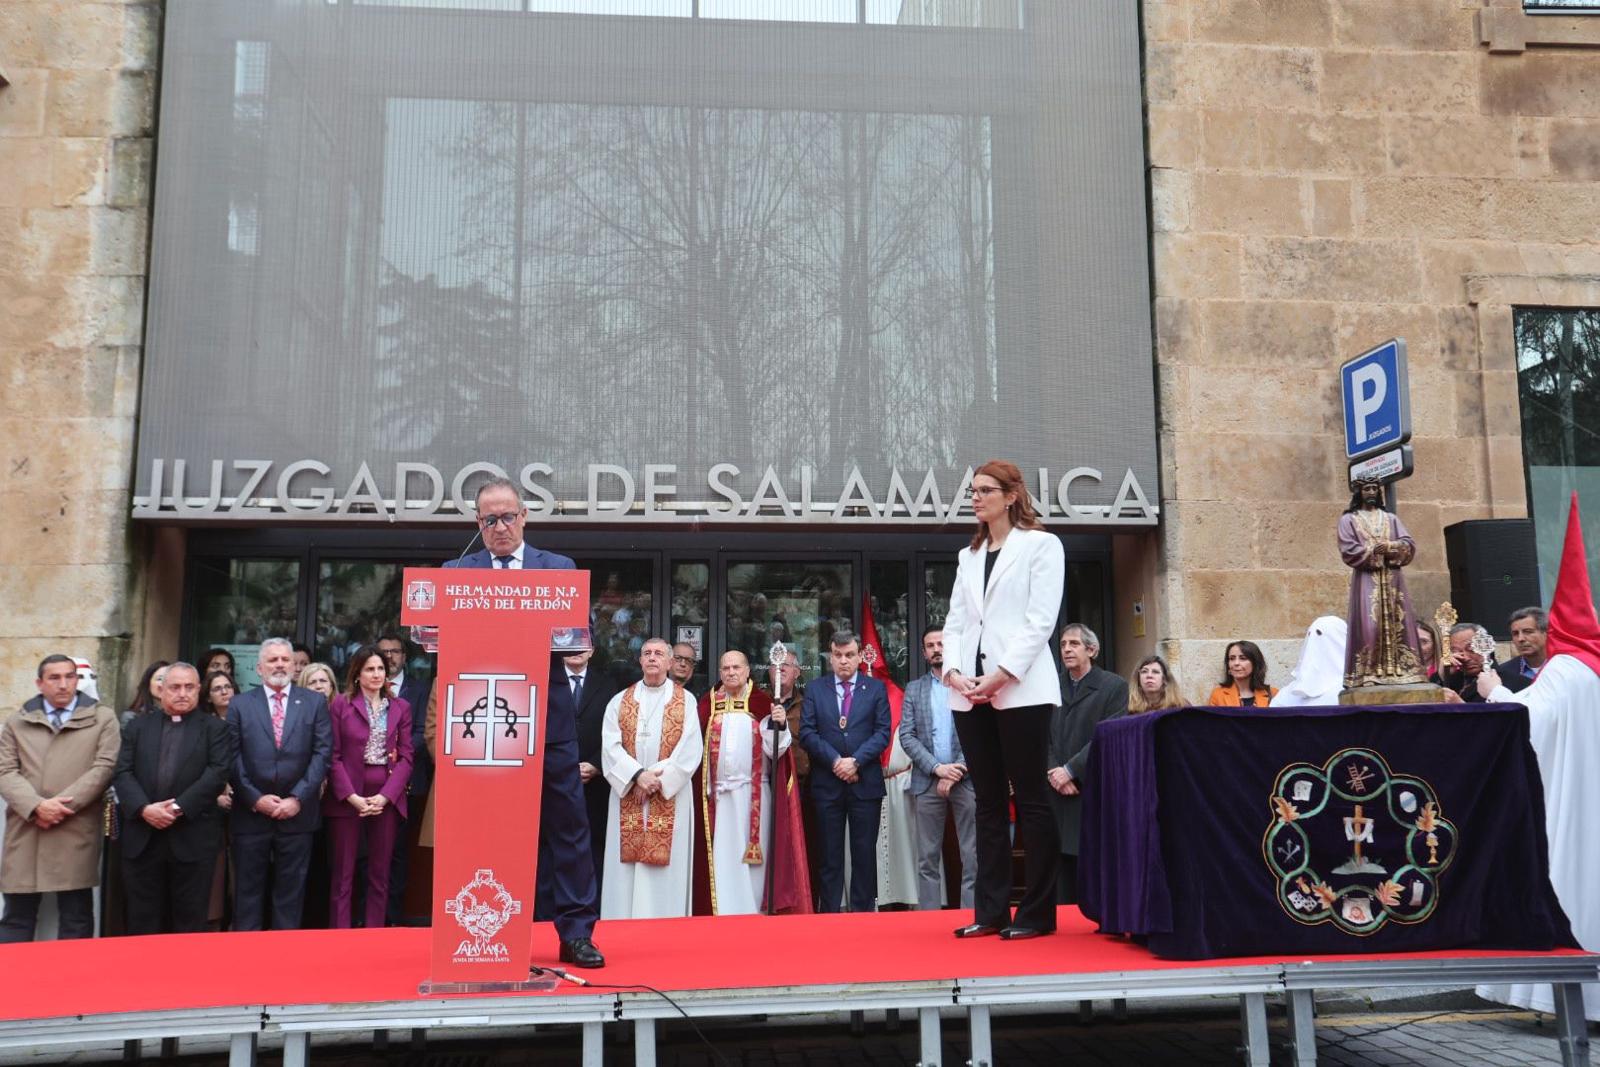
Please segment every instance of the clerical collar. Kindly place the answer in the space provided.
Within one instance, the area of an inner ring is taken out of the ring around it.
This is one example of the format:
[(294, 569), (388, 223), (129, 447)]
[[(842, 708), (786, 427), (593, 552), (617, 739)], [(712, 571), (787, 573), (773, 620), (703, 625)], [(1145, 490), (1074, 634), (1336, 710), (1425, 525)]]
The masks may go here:
[(184, 717), (183, 715), (173, 715), (169, 714), (170, 721), (174, 724), (181, 724)]
[(646, 681), (642, 679), (640, 683), (643, 687), (654, 692), (669, 687), (674, 684), (669, 678), (664, 680), (661, 684), (653, 686)]

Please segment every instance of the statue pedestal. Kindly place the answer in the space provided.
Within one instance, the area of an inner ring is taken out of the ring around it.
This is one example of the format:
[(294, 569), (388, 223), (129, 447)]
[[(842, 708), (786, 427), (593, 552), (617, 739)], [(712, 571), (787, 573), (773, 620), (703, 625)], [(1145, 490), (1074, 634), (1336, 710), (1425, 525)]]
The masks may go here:
[(1444, 703), (1444, 691), (1440, 686), (1429, 683), (1415, 684), (1377, 685), (1343, 689), (1338, 699), (1341, 705), (1355, 705), (1376, 706), (1400, 704)]

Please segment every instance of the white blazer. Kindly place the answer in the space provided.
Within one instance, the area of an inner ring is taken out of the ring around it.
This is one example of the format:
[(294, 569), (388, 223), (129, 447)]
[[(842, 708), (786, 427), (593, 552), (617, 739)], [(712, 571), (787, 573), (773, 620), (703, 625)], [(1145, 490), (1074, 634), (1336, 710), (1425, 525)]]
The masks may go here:
[[(990, 702), (996, 708), (1062, 704), (1056, 657), (1049, 643), (1061, 608), (1065, 574), (1064, 550), (1058, 537), (1044, 530), (1013, 529), (1006, 538), (985, 589), (984, 575), (987, 546), (963, 549), (958, 555), (958, 566), (943, 632), (945, 669), (975, 677), (1002, 667), (1016, 679), (997, 690)], [(952, 690), (949, 697), (953, 710), (969, 710), (972, 704)], [(981, 669), (976, 661), (980, 643), (985, 659)]]

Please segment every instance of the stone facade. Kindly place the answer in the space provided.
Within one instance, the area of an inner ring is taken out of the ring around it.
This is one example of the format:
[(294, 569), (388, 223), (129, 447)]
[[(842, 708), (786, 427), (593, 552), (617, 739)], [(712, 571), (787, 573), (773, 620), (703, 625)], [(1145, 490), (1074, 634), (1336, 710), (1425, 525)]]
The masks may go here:
[(124, 699), (130, 633), (138, 627), (130, 606), (141, 601), (143, 546), (129, 537), (128, 499), (139, 382), (160, 8), (155, 3), (92, 3), (85, 0), (8, 0), (0, 10), (0, 127), (0, 438), (0, 692), (0, 707), (8, 709), (35, 692), (31, 679), (41, 656), (59, 651), (91, 658), (102, 676), (106, 699)]
[[(1400, 486), (1401, 512), (1420, 543), (1411, 589), (1426, 611), (1448, 594), (1441, 529), (1458, 519), (1525, 514), (1510, 308), (1526, 302), (1600, 306), (1600, 52), (1600, 17), (1527, 18), (1511, 0), (1143, 0), (1155, 307), (1163, 475), (1161, 532), (1115, 538), (1116, 626), (1122, 668), (1153, 647), (1172, 657), (1191, 694), (1204, 695), (1233, 636), (1260, 639), (1283, 682), (1304, 626), (1315, 614), (1343, 612), (1348, 577), (1334, 550), (1333, 524), (1346, 498), (1338, 421), (1337, 363), (1392, 334), (1409, 341), (1418, 475)], [(127, 514), (140, 366), (160, 3), (8, 0), (0, 12), (0, 320), (0, 559), (6, 615), (0, 622), (0, 705), (30, 694), (33, 663), (51, 650), (90, 655), (118, 700), (145, 658), (174, 651), (183, 554), (182, 531), (130, 531)]]
[(1398, 487), (1399, 510), (1419, 544), (1409, 586), (1425, 614), (1449, 595), (1442, 528), (1463, 519), (1526, 514), (1510, 307), (1538, 291), (1591, 307), (1600, 273), (1600, 110), (1596, 18), (1528, 21), (1512, 0), (1145, 0), (1149, 156), (1163, 469), (1158, 631), (1190, 693), (1203, 696), (1216, 681), (1229, 638), (1254, 637), (1270, 655), (1273, 682), (1284, 684), (1305, 626), (1320, 613), (1343, 615), (1348, 585), (1334, 542), (1334, 522), (1347, 501), (1337, 364), (1395, 334), (1408, 341), (1417, 471)]

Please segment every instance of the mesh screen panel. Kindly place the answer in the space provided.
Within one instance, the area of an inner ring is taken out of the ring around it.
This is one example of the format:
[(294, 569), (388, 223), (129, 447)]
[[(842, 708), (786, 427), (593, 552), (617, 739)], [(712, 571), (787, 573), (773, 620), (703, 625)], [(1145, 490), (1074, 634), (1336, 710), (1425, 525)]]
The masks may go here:
[[(583, 520), (595, 463), (622, 467), (641, 493), (646, 464), (664, 464), (683, 514), (755, 495), (769, 467), (781, 495), (827, 502), (850, 494), (851, 471), (879, 502), (897, 472), (914, 496), (929, 470), (948, 502), (967, 467), (997, 454), (1049, 472), (1048, 494), (1073, 467), (1102, 472), (1073, 484), (1074, 504), (1109, 505), (1128, 471), (1154, 501), (1157, 481), (1137, 14), (1124, 0), (1048, 3), (998, 0), (509, 0), (384, 2), (173, 0), (168, 5), (135, 514), (226, 517), (231, 507), (305, 508), (374, 518), (397, 496), (397, 464), (424, 464), (442, 473), (443, 503), (416, 516), (453, 517), (452, 486), (477, 463), (525, 476), (532, 496)], [(399, 496), (428, 496), (425, 475)]]

